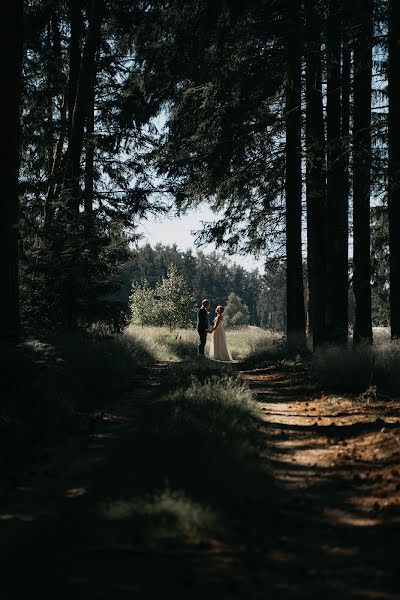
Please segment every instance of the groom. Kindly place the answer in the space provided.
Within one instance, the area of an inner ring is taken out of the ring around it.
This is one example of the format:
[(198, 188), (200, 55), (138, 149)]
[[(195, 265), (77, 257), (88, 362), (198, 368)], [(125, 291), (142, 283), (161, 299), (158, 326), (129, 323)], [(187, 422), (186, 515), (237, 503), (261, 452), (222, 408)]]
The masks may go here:
[(207, 339), (207, 334), (210, 330), (210, 326), (209, 322), (208, 311), (210, 307), (210, 303), (208, 299), (203, 299), (201, 308), (197, 311), (197, 330), (199, 338), (198, 347), (198, 356), (204, 356), (205, 347)]

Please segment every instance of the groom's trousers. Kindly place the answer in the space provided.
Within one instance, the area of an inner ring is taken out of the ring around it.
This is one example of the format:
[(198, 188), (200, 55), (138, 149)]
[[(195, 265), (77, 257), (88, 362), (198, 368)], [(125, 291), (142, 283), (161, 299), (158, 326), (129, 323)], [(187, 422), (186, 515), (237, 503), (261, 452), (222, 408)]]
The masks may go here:
[(198, 332), (199, 339), (198, 346), (198, 355), (200, 356), (204, 356), (205, 351), (205, 347), (207, 338), (207, 332), (205, 331), (200, 331), (202, 332)]

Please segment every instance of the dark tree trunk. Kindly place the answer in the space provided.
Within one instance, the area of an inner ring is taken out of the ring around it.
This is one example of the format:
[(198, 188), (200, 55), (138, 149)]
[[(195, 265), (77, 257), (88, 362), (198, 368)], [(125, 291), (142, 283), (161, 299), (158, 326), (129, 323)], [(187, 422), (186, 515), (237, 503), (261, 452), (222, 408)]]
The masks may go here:
[(103, 0), (92, 0), (90, 7), (89, 21), (85, 44), (83, 51), (76, 96), (72, 120), (72, 124), (67, 153), (65, 178), (65, 182), (69, 195), (69, 206), (72, 216), (77, 216), (79, 213), (80, 197), (80, 163), (83, 149), (85, 128), (88, 112), (88, 106), (90, 99), (91, 82), (96, 56), (96, 51), (100, 44), (102, 15), (103, 11)]
[(18, 182), (20, 141), (19, 137), (20, 123), (21, 72), (22, 58), (23, 18), (23, 4), (21, 0), (14, 0), (3, 5), (0, 26), (0, 54), (3, 58), (2, 65), (2, 77), (3, 89), (0, 101), (0, 196), (2, 207), (2, 213), (0, 221), (0, 269), (2, 284), (0, 296), (0, 338), (5, 339), (17, 337), (19, 329), (18, 284)]
[(94, 174), (94, 89), (90, 94), (90, 98), (88, 106), (88, 112), (86, 132), (87, 137), (86, 141), (85, 158), (85, 184), (84, 205), (86, 222), (89, 226), (92, 221), (93, 213)]
[(95, 144), (94, 136), (95, 128), (95, 95), (97, 68), (99, 57), (99, 49), (98, 49), (91, 76), (88, 105), (88, 110), (86, 126), (85, 155), (85, 187), (84, 200), (85, 218), (86, 228), (91, 229), (93, 222), (93, 210), (94, 188), (94, 174)]
[[(343, 189), (344, 199), (346, 206), (346, 210), (348, 213), (348, 201), (350, 194), (350, 177), (349, 173), (351, 148), (350, 137), (350, 128), (351, 108), (350, 104), (351, 90), (351, 51), (349, 38), (346, 34), (343, 45), (342, 62), (342, 149)], [(346, 244), (346, 260), (348, 264), (348, 244)], [(348, 240), (348, 226), (346, 236)], [(348, 224), (348, 220), (346, 220), (346, 225)]]
[(317, 6), (313, 0), (306, 0), (307, 46), (306, 69), (306, 132), (307, 166), (306, 182), (307, 194), (307, 216), (308, 296), (309, 330), (313, 348), (323, 344), (326, 334), (326, 181), (325, 172), (326, 150), (324, 128), (323, 101), (321, 75), (321, 21)]
[(371, 110), (372, 76), (372, 0), (356, 0), (356, 10), (354, 52), (354, 104), (353, 113), (354, 117), (353, 168), (353, 233), (354, 245), (353, 266), (354, 324), (354, 343), (357, 344), (363, 341), (372, 343), (371, 288), (370, 225), (371, 160)]
[(348, 335), (348, 200), (346, 195), (345, 174), (343, 154), (341, 118), (342, 114), (341, 97), (341, 0), (330, 0), (327, 27), (327, 217), (328, 221), (327, 240), (327, 341), (338, 344), (346, 344)]
[[(67, 194), (67, 226), (75, 237), (80, 215), (81, 187), (80, 183), (81, 171), (81, 159), (84, 145), (85, 127), (87, 122), (94, 69), (96, 57), (96, 52), (100, 45), (103, 8), (103, 0), (91, 0), (89, 14), (89, 19), (85, 43), (83, 50), (72, 121), (65, 162), (64, 189)], [(64, 304), (64, 326), (68, 329), (74, 328), (76, 317), (76, 300), (78, 294), (76, 276), (72, 267), (68, 273), (65, 281)]]
[(301, 349), (305, 348), (305, 316), (302, 254), (302, 238), (301, 234), (302, 226), (302, 182), (301, 163), (302, 159), (301, 150), (301, 69), (302, 47), (298, 38), (301, 28), (301, 19), (298, 8), (291, 1), (288, 5), (289, 19), (289, 31), (287, 51), (286, 118), (286, 174), (285, 181), (286, 203), (286, 243), (287, 265), (287, 333), (289, 350)]
[[(349, 201), (351, 189), (350, 170), (351, 140), (350, 133), (351, 111), (351, 89), (352, 85), (351, 78), (351, 67), (352, 57), (349, 34), (348, 30), (344, 34), (342, 57), (342, 154), (342, 159), (343, 203), (345, 207), (346, 217), (344, 224), (345, 230), (344, 237), (345, 239), (343, 251), (344, 254), (343, 263), (346, 262), (347, 267), (346, 274), (346, 288), (347, 300), (346, 311), (347, 325), (350, 321), (349, 308), (349, 246), (348, 242), (349, 238), (348, 218), (349, 212)], [(349, 27), (349, 19), (345, 24), (347, 28)]]
[[(50, 157), (49, 164), (49, 178), (48, 185), (44, 207), (44, 231), (47, 231), (53, 221), (55, 210), (53, 201), (56, 194), (57, 183), (60, 184), (62, 154), (66, 132), (67, 114), (68, 94), (64, 92), (62, 102), (60, 108), (60, 127), (54, 149)], [(58, 92), (58, 87), (61, 77), (63, 80), (62, 65), (62, 50), (59, 18), (57, 14), (51, 15), (50, 40), (49, 49), (52, 58), (47, 68), (48, 73), (49, 91), (49, 104), (50, 120), (53, 120), (53, 101)]]
[(67, 103), (68, 113), (68, 139), (72, 126), (72, 121), (75, 102), (81, 62), (81, 48), (83, 29), (82, 0), (69, 0), (70, 35), (69, 46), (69, 66), (68, 89), (68, 99)]
[(65, 95), (60, 110), (60, 131), (56, 146), (54, 150), (53, 158), (44, 208), (44, 231), (48, 230), (52, 223), (54, 215), (54, 205), (53, 201), (56, 195), (57, 184), (59, 183), (61, 165), (66, 132), (67, 118), (67, 105)]
[(388, 181), (389, 242), (390, 254), (390, 310), (391, 332), (392, 338), (396, 339), (400, 338), (400, 42), (400, 4), (398, 0), (390, 0), (389, 46), (389, 158)]

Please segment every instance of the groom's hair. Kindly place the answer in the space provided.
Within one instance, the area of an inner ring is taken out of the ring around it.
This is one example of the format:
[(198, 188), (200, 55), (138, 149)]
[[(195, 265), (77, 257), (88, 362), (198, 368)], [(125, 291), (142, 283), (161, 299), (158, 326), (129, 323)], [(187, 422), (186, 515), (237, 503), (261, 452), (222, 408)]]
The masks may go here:
[(203, 308), (206, 304), (209, 304), (209, 300), (207, 299), (203, 299), (202, 304)]

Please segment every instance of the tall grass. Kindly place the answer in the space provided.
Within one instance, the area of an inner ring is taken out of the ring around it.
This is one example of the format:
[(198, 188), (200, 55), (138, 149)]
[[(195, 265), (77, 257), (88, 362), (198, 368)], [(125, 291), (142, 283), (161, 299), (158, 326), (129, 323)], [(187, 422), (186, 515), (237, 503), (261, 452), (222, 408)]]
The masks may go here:
[(312, 359), (312, 366), (316, 377), (321, 386), (336, 391), (352, 393), (361, 393), (371, 386), (376, 386), (378, 393), (393, 395), (400, 395), (400, 343), (380, 339), (376, 346), (362, 345), (355, 349), (336, 347), (329, 347), (320, 349), (315, 352)]
[[(119, 493), (100, 506), (100, 514), (105, 522), (99, 525), (105, 536), (115, 536), (115, 527), (118, 528), (118, 542), (131, 543), (138, 540), (152, 543), (165, 537), (173, 537), (191, 542), (210, 536), (215, 537), (227, 525), (236, 523), (238, 515), (250, 510), (252, 515), (258, 509), (264, 514), (264, 506), (260, 499), (266, 491), (271, 495), (271, 483), (267, 472), (259, 457), (262, 441), (259, 427), (261, 420), (258, 404), (254, 401), (250, 390), (235, 376), (222, 375), (213, 377), (205, 382), (196, 381), (165, 394), (142, 406), (137, 416), (137, 433), (131, 449), (133, 474), (125, 482)], [(111, 521), (114, 525), (113, 532), (109, 527)], [(257, 518), (257, 528), (261, 524)]]
[[(164, 327), (148, 327), (130, 326), (126, 331), (126, 335), (130, 336), (141, 342), (152, 355), (159, 361), (176, 361), (197, 357), (197, 332), (193, 329), (181, 329), (172, 331)], [(227, 330), (228, 344), (234, 360), (243, 360), (255, 355), (277, 356), (277, 345), (282, 336), (278, 333), (269, 331), (256, 327), (249, 326), (234, 330)], [(211, 341), (211, 336), (208, 336), (206, 351), (207, 356)]]
[(153, 358), (155, 361), (177, 361), (196, 356), (197, 352), (197, 335), (194, 329), (184, 329), (170, 330), (166, 327), (143, 327), (132, 325), (126, 329), (125, 334), (127, 337), (135, 340), (142, 345)]

